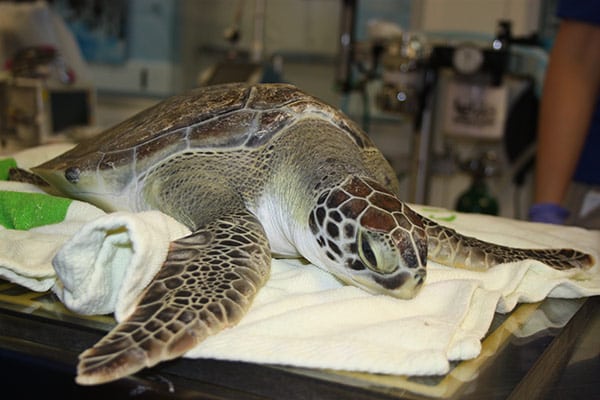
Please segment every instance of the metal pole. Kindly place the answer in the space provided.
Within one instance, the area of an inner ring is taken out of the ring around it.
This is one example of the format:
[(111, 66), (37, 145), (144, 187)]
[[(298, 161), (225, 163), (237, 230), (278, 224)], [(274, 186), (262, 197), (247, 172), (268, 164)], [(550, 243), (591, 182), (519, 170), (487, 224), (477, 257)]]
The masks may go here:
[(433, 131), (434, 99), (436, 76), (434, 70), (428, 68), (425, 73), (425, 78), (423, 106), (421, 112), (420, 119), (415, 127), (415, 135), (413, 145), (413, 152), (414, 156), (413, 160), (410, 196), (410, 201), (417, 204), (426, 204), (429, 196), (429, 178), (431, 161), (430, 159), (432, 144)]

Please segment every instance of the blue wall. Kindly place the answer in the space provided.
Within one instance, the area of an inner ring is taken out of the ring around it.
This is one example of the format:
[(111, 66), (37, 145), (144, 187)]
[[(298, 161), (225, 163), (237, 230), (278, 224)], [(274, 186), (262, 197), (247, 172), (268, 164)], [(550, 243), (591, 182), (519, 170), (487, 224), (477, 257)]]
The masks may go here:
[(159, 61), (177, 61), (179, 53), (179, 29), (178, 0), (129, 0), (129, 31), (128, 35), (129, 57), (133, 59)]

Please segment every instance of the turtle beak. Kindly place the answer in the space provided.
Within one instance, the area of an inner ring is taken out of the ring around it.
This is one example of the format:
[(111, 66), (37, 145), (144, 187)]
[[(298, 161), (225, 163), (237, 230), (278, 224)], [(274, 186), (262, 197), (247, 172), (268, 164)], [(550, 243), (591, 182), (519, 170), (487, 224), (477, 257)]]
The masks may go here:
[(391, 275), (377, 275), (373, 277), (376, 283), (385, 289), (385, 293), (393, 297), (404, 299), (410, 299), (415, 297), (420, 290), (425, 280), (426, 274), (425, 268), (419, 268), (413, 271), (400, 270), (396, 273)]
[(42, 165), (37, 167), (32, 168), (32, 170), (35, 174), (39, 176), (47, 182), (52, 186), (59, 189), (65, 186), (67, 182), (65, 180), (64, 173), (58, 170), (46, 168)]
[(350, 279), (343, 279), (346, 283), (360, 287), (370, 293), (377, 295), (383, 294), (400, 299), (412, 299), (417, 295), (423, 285), (426, 275), (426, 268), (419, 268), (415, 270), (409, 271), (405, 269), (398, 269), (394, 274), (378, 274), (371, 271), (366, 274), (356, 274)]
[(386, 290), (390, 296), (406, 299), (413, 298), (418, 292), (425, 281), (426, 276), (427, 244), (425, 237), (420, 237), (403, 230), (398, 230), (392, 236), (398, 255), (398, 266), (394, 273), (383, 275), (375, 275), (374, 280)]

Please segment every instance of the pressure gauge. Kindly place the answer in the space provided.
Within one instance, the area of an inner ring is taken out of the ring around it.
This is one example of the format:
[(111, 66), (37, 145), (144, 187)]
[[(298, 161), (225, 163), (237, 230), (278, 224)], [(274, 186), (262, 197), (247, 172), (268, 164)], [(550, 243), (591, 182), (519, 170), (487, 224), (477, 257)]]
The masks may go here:
[(472, 74), (478, 71), (482, 65), (484, 60), (484, 56), (482, 50), (472, 45), (463, 45), (456, 48), (453, 55), (453, 66), (459, 73), (466, 74)]

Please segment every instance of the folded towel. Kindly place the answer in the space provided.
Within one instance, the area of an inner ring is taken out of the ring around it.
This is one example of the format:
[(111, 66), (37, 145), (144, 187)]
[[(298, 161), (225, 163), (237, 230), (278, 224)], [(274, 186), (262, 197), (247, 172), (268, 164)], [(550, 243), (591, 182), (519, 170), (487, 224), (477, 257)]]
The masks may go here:
[[(447, 373), (451, 361), (474, 358), (481, 352), (481, 341), (488, 330), (495, 312), (510, 312), (519, 302), (535, 302), (548, 297), (580, 297), (600, 294), (600, 232), (568, 227), (535, 224), (495, 217), (460, 213), (428, 207), (415, 207), (419, 212), (469, 235), (504, 244), (522, 247), (575, 247), (594, 256), (597, 264), (588, 271), (557, 271), (535, 261), (523, 261), (501, 265), (483, 273), (449, 268), (430, 262), (426, 284), (416, 298), (408, 300), (372, 295), (354, 287), (344, 286), (330, 275), (300, 260), (273, 260), (271, 278), (257, 296), (249, 312), (238, 325), (209, 338), (187, 353), (186, 357), (200, 357), (381, 373), (416, 375)], [(160, 212), (105, 214), (89, 204), (72, 200), (62, 222), (32, 228), (26, 231), (11, 229), (0, 230), (5, 248), (0, 259), (0, 276), (35, 290), (44, 290), (51, 287), (66, 306), (77, 312), (89, 314), (114, 312), (118, 321), (127, 316), (139, 293), (151, 278), (164, 259), (169, 241), (186, 234), (188, 229)], [(29, 192), (36, 191), (33, 187), (6, 182), (0, 184), (0, 190)]]
[(148, 285), (166, 258), (169, 242), (190, 233), (187, 228), (170, 217), (157, 211), (149, 211), (140, 213), (127, 213), (121, 212), (105, 215), (86, 224), (69, 240), (61, 248), (53, 259), (53, 263), (56, 274), (60, 277), (53, 289), (60, 299), (71, 309), (82, 314), (105, 314), (114, 312), (117, 320), (122, 320), (130, 313), (137, 297), (141, 290)]

